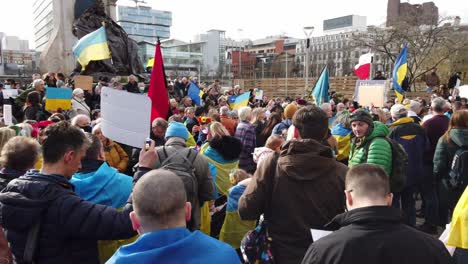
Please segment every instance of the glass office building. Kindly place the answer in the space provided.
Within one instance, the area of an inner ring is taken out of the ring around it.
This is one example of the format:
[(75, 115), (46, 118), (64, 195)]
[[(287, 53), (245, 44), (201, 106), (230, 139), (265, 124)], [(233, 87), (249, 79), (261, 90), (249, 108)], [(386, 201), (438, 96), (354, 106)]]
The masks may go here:
[(138, 42), (145, 41), (152, 43), (156, 42), (159, 36), (161, 40), (170, 38), (170, 28), (172, 24), (172, 13), (168, 11), (163, 11), (151, 9), (151, 7), (140, 6), (136, 7), (118, 6), (117, 18), (117, 22), (127, 33), (130, 37)]

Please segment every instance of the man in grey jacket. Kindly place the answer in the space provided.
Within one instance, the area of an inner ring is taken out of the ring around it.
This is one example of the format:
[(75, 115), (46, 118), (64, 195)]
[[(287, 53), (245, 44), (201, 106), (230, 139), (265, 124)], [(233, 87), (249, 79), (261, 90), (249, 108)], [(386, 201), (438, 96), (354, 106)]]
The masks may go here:
[(192, 204), (192, 217), (187, 226), (190, 230), (196, 230), (200, 228), (201, 220), (201, 208), (205, 202), (209, 201), (214, 199), (214, 189), (211, 175), (208, 163), (203, 156), (198, 154), (196, 150), (186, 147), (186, 142), (188, 138), (188, 132), (184, 124), (177, 122), (170, 122), (165, 135), (166, 141), (165, 145), (156, 148), (158, 158), (153, 166), (146, 165), (142, 167), (140, 163), (139, 173), (135, 176), (134, 183), (144, 174), (153, 169), (164, 169), (172, 171), (182, 178), (185, 185), (188, 199)]

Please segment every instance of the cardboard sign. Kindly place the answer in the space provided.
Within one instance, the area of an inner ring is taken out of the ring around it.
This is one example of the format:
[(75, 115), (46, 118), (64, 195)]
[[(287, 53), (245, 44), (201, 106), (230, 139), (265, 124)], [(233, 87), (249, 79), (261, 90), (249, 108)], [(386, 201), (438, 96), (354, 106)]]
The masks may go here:
[(84, 90), (92, 91), (93, 87), (93, 79), (91, 76), (79, 75), (74, 77), (75, 87), (76, 88), (80, 88)]
[(2, 90), (3, 95), (4, 99), (15, 98), (18, 96), (18, 90), (16, 89), (10, 89), (6, 90)]
[(46, 101), (45, 110), (50, 111), (57, 111), (58, 109), (67, 110), (71, 108), (72, 90), (68, 88), (59, 88), (47, 87), (46, 90)]
[(124, 91), (112, 89), (113, 88), (104, 87), (101, 92), (101, 111), (102, 117), (101, 126), (104, 136), (117, 142), (125, 144), (133, 147), (140, 148), (144, 146), (146, 138), (148, 138), (150, 134), (151, 101), (148, 96), (140, 94), (135, 94)]
[(372, 105), (376, 107), (383, 107), (386, 100), (387, 87), (388, 85), (385, 80), (359, 80), (356, 82), (355, 95), (354, 100), (358, 102), (361, 106), (370, 106)]

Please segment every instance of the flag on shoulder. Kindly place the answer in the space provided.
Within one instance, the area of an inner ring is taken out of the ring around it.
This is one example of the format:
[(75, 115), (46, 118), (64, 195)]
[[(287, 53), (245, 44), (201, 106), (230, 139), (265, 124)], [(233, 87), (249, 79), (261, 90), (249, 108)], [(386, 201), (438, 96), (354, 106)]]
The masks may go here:
[(402, 88), (402, 84), (406, 76), (407, 72), (407, 47), (405, 46), (398, 56), (395, 62), (393, 72), (392, 79), (394, 87), (395, 93), (400, 104), (403, 100), (403, 94), (404, 92)]
[(327, 66), (326, 65), (323, 69), (321, 74), (312, 91), (313, 97), (317, 105), (319, 106), (324, 103), (328, 102), (330, 100), (328, 95), (329, 85), (329, 76), (327, 68)]
[(191, 83), (189, 86), (187, 94), (197, 106), (202, 106), (202, 97), (204, 94), (203, 90), (201, 90), (195, 82), (191, 82)]
[(110, 51), (107, 42), (106, 31), (104, 25), (98, 29), (88, 34), (83, 37), (77, 42), (73, 48), (73, 53), (76, 60), (80, 63), (82, 67), (82, 71), (84, 71), (86, 66), (88, 65), (90, 61), (95, 61), (99, 60), (110, 59), (111, 57)]
[(158, 40), (155, 51), (155, 56), (153, 62), (150, 83), (149, 87), (148, 94), (152, 102), (151, 118), (151, 122), (155, 119), (159, 117), (166, 119), (168, 114), (169, 108), (169, 98), (167, 92), (166, 84), (166, 79), (164, 67), (162, 54), (161, 52), (160, 41)]
[(374, 54), (369, 52), (360, 56), (358, 64), (354, 66), (354, 72), (358, 78), (362, 80), (369, 79), (370, 75), (370, 70), (373, 57)]

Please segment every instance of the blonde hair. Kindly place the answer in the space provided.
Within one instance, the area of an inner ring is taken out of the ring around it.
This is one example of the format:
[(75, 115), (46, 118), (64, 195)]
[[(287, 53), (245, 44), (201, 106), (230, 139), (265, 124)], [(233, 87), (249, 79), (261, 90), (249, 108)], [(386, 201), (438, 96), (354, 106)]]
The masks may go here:
[(255, 108), (252, 112), (252, 116), (251, 123), (253, 124), (257, 122), (260, 118), (263, 113), (265, 113), (266, 110), (263, 108)]
[(7, 127), (2, 127), (4, 128), (0, 128), (0, 151), (7, 142), (12, 138), (16, 136), (16, 134), (15, 130), (12, 129)]
[(236, 185), (243, 180), (247, 179), (251, 177), (252, 176), (245, 171), (241, 169), (233, 169), (229, 175), (229, 177), (230, 181), (233, 186)]
[(209, 130), (212, 138), (220, 138), (223, 136), (228, 136), (230, 135), (226, 128), (219, 122), (215, 121), (214, 121), (210, 123)]
[(25, 171), (34, 167), (34, 165), (37, 161), (40, 154), (41, 147), (35, 139), (21, 136), (17, 136), (10, 139), (4, 146), (1, 152), (0, 161), (2, 167), (19, 171)]

